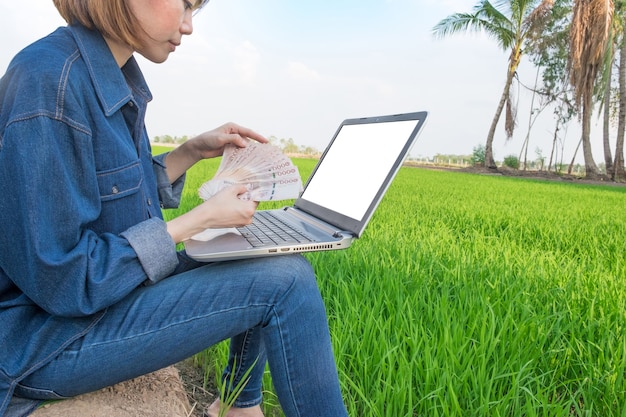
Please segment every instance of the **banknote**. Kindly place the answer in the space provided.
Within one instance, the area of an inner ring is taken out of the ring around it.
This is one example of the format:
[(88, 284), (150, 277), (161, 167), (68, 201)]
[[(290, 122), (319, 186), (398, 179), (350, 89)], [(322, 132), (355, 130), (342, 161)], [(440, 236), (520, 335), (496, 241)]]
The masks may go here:
[(202, 185), (199, 190), (199, 195), (204, 201), (226, 187), (238, 184), (244, 184), (248, 191), (240, 195), (241, 199), (256, 201), (284, 200), (297, 198), (302, 191), (302, 180), (298, 169), (293, 163), (278, 147), (268, 144), (263, 144), (256, 142), (250, 142), (247, 147), (242, 148), (232, 145), (227, 145), (224, 151), (221, 163), (214, 177)]

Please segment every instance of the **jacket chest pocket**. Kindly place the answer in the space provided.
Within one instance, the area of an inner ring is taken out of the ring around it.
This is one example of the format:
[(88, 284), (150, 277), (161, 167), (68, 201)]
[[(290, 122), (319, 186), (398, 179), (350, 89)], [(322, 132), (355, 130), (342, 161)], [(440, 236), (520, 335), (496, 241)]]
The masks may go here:
[(128, 196), (137, 193), (141, 186), (143, 179), (141, 163), (138, 160), (130, 164), (110, 170), (98, 172), (97, 176), (101, 202), (109, 201)]

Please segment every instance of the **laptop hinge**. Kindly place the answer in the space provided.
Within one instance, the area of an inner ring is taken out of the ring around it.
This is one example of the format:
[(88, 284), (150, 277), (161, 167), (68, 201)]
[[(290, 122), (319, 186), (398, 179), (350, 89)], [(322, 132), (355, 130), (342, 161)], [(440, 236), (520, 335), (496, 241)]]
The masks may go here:
[(340, 238), (345, 236), (345, 232), (337, 229), (331, 225), (316, 218), (296, 208), (292, 207), (285, 207), (284, 210), (290, 214), (309, 223), (312, 223), (319, 227), (322, 230), (334, 237)]

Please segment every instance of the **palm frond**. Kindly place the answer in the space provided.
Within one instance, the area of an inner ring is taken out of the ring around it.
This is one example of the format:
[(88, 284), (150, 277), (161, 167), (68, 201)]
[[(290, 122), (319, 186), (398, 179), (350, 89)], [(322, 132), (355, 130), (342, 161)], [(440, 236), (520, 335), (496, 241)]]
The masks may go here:
[(554, 5), (554, 0), (542, 0), (542, 2), (534, 9), (531, 12), (523, 21), (524, 32), (531, 38), (537, 38), (541, 36), (541, 32), (546, 25), (547, 22), (550, 17), (551, 12)]
[(505, 50), (510, 48), (513, 44), (515, 40), (515, 34), (511, 27), (509, 19), (499, 11), (487, 0), (481, 0), (478, 4), (474, 6), (472, 13), (455, 13), (441, 20), (432, 30), (433, 35), (438, 38), (442, 38), (454, 34), (472, 32), (478, 33), (482, 32), (497, 42), (501, 48)]
[(597, 78), (595, 85), (595, 100), (600, 104), (599, 111), (601, 114), (604, 104), (605, 106), (605, 98), (606, 88), (611, 89), (612, 77), (614, 73), (613, 68), (615, 59), (616, 41), (617, 43), (616, 37), (615, 28), (612, 28), (609, 33), (609, 38), (606, 44), (606, 48)]
[[(498, 5), (494, 6), (489, 0), (481, 0), (475, 7), (474, 11), (478, 14), (483, 14), (487, 18), (497, 21), (509, 21), (509, 18), (506, 17), (506, 14), (501, 11), (503, 5)], [(510, 1), (501, 2), (499, 3), (510, 3)]]
[(485, 21), (483, 28), (484, 32), (498, 43), (502, 49), (507, 50), (511, 48), (514, 44), (516, 40), (516, 33), (514, 29), (508, 24), (503, 24), (500, 22), (495, 22)]
[(500, 33), (500, 36), (503, 40), (502, 44), (505, 48), (509, 48), (521, 41), (526, 37), (528, 28), (526, 24), (528, 17), (533, 11), (537, 11), (536, 18), (540, 16), (545, 16), (544, 22), (537, 22), (538, 24), (545, 23), (555, 0), (542, 0), (542, 4), (533, 10), (532, 6), (540, 0), (499, 0), (494, 5), (488, 1), (484, 0), (481, 4), (485, 15), (485, 19), (497, 25), (496, 31)]
[(521, 27), (523, 23), (529, 12), (533, 10), (535, 5), (539, 0), (498, 0), (495, 4), (497, 8), (507, 15), (510, 16), (510, 20), (519, 27)]
[(432, 32), (436, 37), (441, 38), (454, 34), (465, 32), (470, 32), (474, 31), (478, 32), (482, 30), (482, 24), (478, 18), (475, 15), (467, 13), (455, 13), (443, 19), (433, 27)]
[(575, 90), (575, 101), (577, 106), (581, 106), (583, 98), (592, 96), (594, 89), (594, 84), (606, 52), (606, 44), (610, 38), (610, 31), (614, 8), (613, 0), (575, 0), (570, 34), (570, 60), (568, 64), (570, 75), (570, 81)]
[(484, 20), (491, 22), (494, 27), (503, 28), (507, 28), (510, 30), (514, 29), (510, 18), (505, 14), (497, 7), (494, 6), (489, 0), (484, 0), (479, 3), (481, 9), (474, 9), (477, 16)]

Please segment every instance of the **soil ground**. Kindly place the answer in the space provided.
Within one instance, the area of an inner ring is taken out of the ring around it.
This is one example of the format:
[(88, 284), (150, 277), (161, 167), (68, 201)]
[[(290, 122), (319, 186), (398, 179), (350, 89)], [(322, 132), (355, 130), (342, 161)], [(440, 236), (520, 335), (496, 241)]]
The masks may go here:
[(203, 417), (204, 410), (214, 401), (217, 396), (218, 390), (213, 380), (209, 379), (205, 385), (203, 370), (194, 364), (192, 360), (190, 359), (177, 364), (176, 367), (178, 369), (191, 409), (191, 413), (188, 417)]
[(205, 388), (203, 372), (199, 367), (195, 366), (190, 359), (168, 368), (88, 394), (83, 395), (64, 401), (54, 402), (43, 406), (33, 413), (32, 417), (202, 417), (206, 407), (212, 403), (216, 396), (217, 390), (210, 380)]
[(595, 179), (590, 179), (574, 175), (562, 174), (558, 174), (554, 172), (529, 170), (518, 170), (505, 167), (499, 167), (495, 169), (486, 168), (478, 166), (474, 167), (456, 168), (430, 165), (406, 164), (409, 166), (435, 170), (442, 170), (454, 172), (461, 172), (485, 175), (519, 177), (531, 179), (551, 181), (568, 182), (584, 184), (622, 187), (626, 187), (626, 183), (615, 182), (605, 175), (601, 175)]
[(32, 417), (180, 417), (201, 416), (202, 414), (194, 414), (189, 397), (179, 375), (179, 371), (174, 367), (169, 367), (156, 372), (91, 393), (82, 395), (68, 400), (54, 402), (45, 405), (34, 412)]

